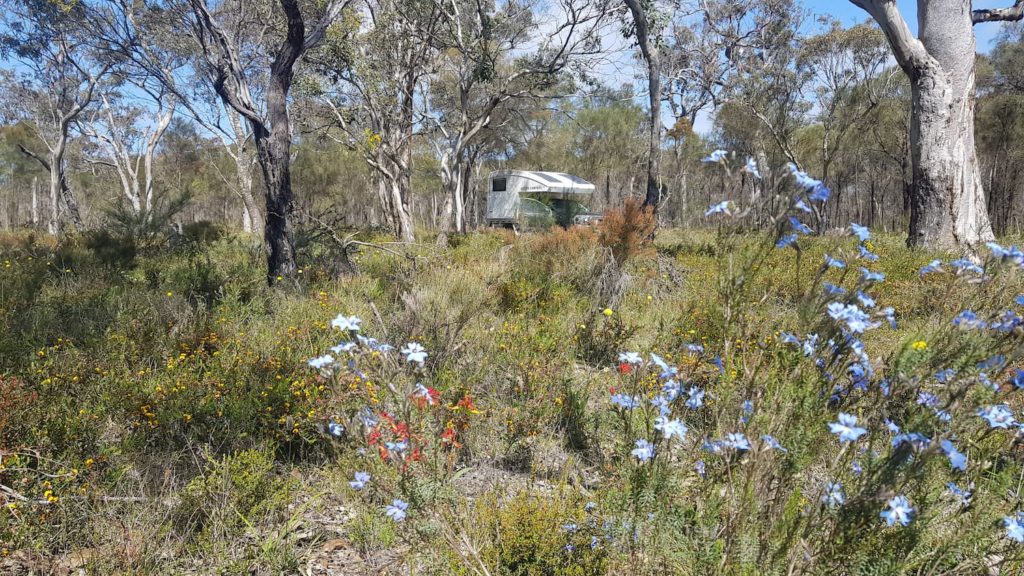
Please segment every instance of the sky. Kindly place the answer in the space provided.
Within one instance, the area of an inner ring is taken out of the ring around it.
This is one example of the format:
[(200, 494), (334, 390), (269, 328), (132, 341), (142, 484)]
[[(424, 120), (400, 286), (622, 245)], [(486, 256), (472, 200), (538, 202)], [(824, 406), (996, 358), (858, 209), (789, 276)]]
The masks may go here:
[[(610, 85), (633, 84), (639, 102), (646, 103), (646, 84), (643, 80), (642, 69), (634, 56), (634, 50), (615, 33), (611, 33), (603, 39), (608, 49), (612, 50), (614, 54), (595, 70), (597, 76)], [(803, 0), (805, 8), (811, 15), (807, 20), (807, 33), (814, 33), (815, 27), (821, 29), (816, 16), (830, 16), (840, 20), (844, 26), (851, 26), (870, 20), (868, 14), (847, 0)], [(979, 52), (987, 53), (991, 50), (1002, 27), (1000, 23), (984, 23), (974, 27)], [(917, 0), (897, 0), (897, 4), (913, 33), (917, 34)], [(693, 130), (704, 135), (713, 129), (713, 119), (710, 111), (699, 115)], [(1012, 6), (1014, 0), (973, 0), (973, 9), (980, 9)], [(663, 107), (663, 122), (669, 127), (674, 121), (667, 107)]]

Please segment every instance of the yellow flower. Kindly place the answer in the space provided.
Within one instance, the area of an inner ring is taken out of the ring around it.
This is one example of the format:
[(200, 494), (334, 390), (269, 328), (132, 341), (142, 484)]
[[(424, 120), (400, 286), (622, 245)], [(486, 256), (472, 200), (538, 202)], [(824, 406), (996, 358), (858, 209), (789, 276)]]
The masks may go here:
[(167, 297), (171, 297), (173, 296), (173, 292), (172, 291), (168, 291), (166, 294)]
[(602, 313), (607, 317), (611, 317), (614, 313), (612, 309), (609, 308), (605, 308)]
[(923, 340), (919, 340), (912, 343), (911, 346), (914, 350), (921, 351), (927, 349), (927, 342)]

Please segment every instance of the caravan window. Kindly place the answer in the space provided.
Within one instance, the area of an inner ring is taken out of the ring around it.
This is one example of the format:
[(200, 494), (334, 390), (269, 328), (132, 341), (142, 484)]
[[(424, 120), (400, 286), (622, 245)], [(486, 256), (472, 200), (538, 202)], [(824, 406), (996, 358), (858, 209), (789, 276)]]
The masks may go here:
[(506, 191), (506, 178), (494, 178), (492, 181), (492, 191), (497, 192), (502, 192)]

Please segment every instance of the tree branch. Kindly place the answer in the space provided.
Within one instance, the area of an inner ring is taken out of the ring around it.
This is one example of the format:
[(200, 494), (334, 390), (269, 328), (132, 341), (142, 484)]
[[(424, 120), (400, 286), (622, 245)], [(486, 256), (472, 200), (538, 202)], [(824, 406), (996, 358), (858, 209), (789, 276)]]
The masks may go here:
[(972, 10), (972, 20), (974, 24), (986, 22), (1003, 21), (1019, 21), (1024, 19), (1024, 0), (1016, 0), (1014, 6), (1006, 8), (982, 9)]

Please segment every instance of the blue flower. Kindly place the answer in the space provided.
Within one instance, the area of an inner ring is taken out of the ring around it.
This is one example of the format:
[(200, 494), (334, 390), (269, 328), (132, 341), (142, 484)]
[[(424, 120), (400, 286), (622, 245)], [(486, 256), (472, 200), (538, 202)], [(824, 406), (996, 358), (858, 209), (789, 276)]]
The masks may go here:
[(770, 435), (765, 434), (761, 437), (763, 442), (770, 448), (785, 453), (789, 451), (781, 445), (775, 438)]
[(340, 313), (332, 322), (332, 326), (340, 330), (350, 332), (360, 332), (361, 319), (354, 316), (346, 316)]
[(1019, 389), (1024, 388), (1024, 370), (1020, 369), (1016, 369), (1014, 375), (1010, 381), (1012, 385)]
[(830, 193), (829, 189), (820, 181), (810, 177), (804, 172), (799, 170), (794, 163), (789, 163), (788, 167), (797, 184), (808, 192), (808, 198), (814, 202), (824, 202), (828, 200)]
[(855, 305), (851, 304), (847, 305), (837, 302), (832, 302), (827, 307), (827, 314), (837, 321), (845, 323), (849, 332), (856, 334), (862, 333), (866, 330), (875, 326), (870, 320), (869, 316)]
[(941, 271), (941, 260), (934, 260), (925, 266), (920, 269), (920, 275), (924, 276), (928, 274), (936, 273)]
[(1016, 424), (1016, 420), (1008, 405), (1002, 404), (979, 408), (977, 414), (989, 424), (993, 428), (998, 428), (1007, 429)]
[(706, 478), (706, 466), (703, 460), (698, 460), (695, 465), (696, 472), (703, 478)]
[(846, 498), (842, 488), (842, 484), (838, 482), (829, 482), (826, 486), (825, 491), (822, 497), (822, 501), (830, 508), (835, 508), (844, 505)]
[(973, 496), (974, 483), (973, 482), (969, 484), (967, 489), (962, 489), (952, 482), (946, 484), (949, 491), (958, 501), (961, 506), (966, 507), (970, 506)]
[(888, 307), (880, 311), (889, 324), (891, 328), (895, 330), (897, 326), (897, 323), (895, 317), (895, 311), (893, 307)]
[(1015, 303), (1020, 306), (1024, 306), (1024, 295), (1020, 295), (1015, 298)]
[(678, 373), (678, 369), (670, 366), (659, 356), (657, 354), (651, 353), (651, 360), (661, 371), (659, 378), (663, 379), (672, 378)]
[(717, 204), (711, 206), (704, 214), (705, 217), (720, 213), (728, 215), (731, 215), (731, 201), (724, 201)]
[(403, 440), (398, 442), (385, 442), (386, 448), (390, 451), (400, 454), (405, 451), (408, 447), (408, 441)]
[(658, 416), (654, 422), (654, 428), (662, 433), (667, 441), (674, 436), (679, 438), (680, 441), (683, 441), (688, 431), (687, 425), (678, 419), (669, 419), (665, 416)]
[(791, 233), (782, 236), (775, 244), (776, 248), (785, 248), (795, 244), (798, 238), (797, 233)]
[(851, 442), (855, 441), (867, 432), (864, 428), (856, 426), (857, 418), (850, 414), (840, 412), (838, 418), (838, 422), (833, 422), (828, 424), (831, 432), (839, 437), (840, 442)]
[(689, 398), (686, 403), (687, 407), (694, 410), (699, 408), (703, 405), (704, 391), (696, 387), (692, 387), (687, 391)]
[(926, 407), (931, 408), (938, 406), (940, 402), (939, 398), (933, 393), (926, 391), (921, 391), (918, 396), (917, 403)]
[(828, 282), (824, 282), (823, 287), (826, 294), (832, 296), (836, 296), (845, 294), (846, 290), (838, 286)]
[(889, 431), (895, 434), (900, 434), (901, 430), (900, 426), (891, 420), (885, 418), (884, 423)]
[(386, 507), (386, 515), (394, 521), (399, 522), (403, 521), (406, 517), (406, 511), (409, 504), (397, 498), (393, 500), (392, 504)]
[(743, 167), (743, 171), (751, 174), (754, 178), (758, 179), (762, 178), (756, 162), (753, 158), (749, 157), (748, 156), (745, 166)]
[(934, 377), (935, 377), (937, 381), (944, 384), (948, 383), (955, 377), (956, 373), (953, 369), (947, 368), (935, 373)]
[(963, 329), (982, 329), (986, 327), (986, 321), (979, 319), (976, 313), (970, 310), (964, 310), (957, 315), (952, 321), (953, 325)]
[(339, 354), (352, 351), (356, 348), (356, 343), (350, 341), (348, 342), (343, 342), (337, 345), (330, 348), (335, 354)]
[(747, 451), (751, 449), (751, 445), (743, 433), (730, 433), (726, 435), (725, 446), (740, 451)]
[(915, 511), (905, 496), (900, 495), (893, 498), (888, 502), (888, 509), (882, 511), (881, 516), (890, 527), (898, 523), (902, 526), (907, 526), (913, 518)]
[(800, 345), (800, 339), (793, 334), (785, 332), (780, 332), (780, 340), (782, 343), (791, 344), (798, 346)]
[(570, 533), (575, 533), (578, 529), (578, 525), (574, 523), (567, 523), (562, 525), (562, 529), (566, 532), (572, 534)]
[(422, 366), (428, 354), (420, 343), (410, 342), (400, 350), (400, 353), (406, 356), (406, 361), (412, 363), (414, 362)]
[(329, 368), (334, 364), (335, 360), (331, 355), (325, 355), (309, 360), (308, 365), (312, 368), (325, 371), (329, 371)]
[(796, 233), (801, 234), (809, 234), (814, 231), (806, 225), (801, 222), (800, 220), (793, 216), (789, 216), (789, 223)]
[(643, 361), (642, 357), (638, 353), (632, 352), (623, 352), (618, 355), (618, 362), (633, 365), (641, 365)]
[(748, 399), (742, 403), (742, 407), (743, 411), (747, 414), (752, 414), (754, 409), (753, 402)]
[(861, 305), (867, 308), (873, 308), (876, 306), (876, 302), (873, 298), (862, 291), (858, 290), (856, 296)]
[(940, 446), (943, 452), (948, 458), (953, 469), (962, 471), (966, 471), (967, 463), (967, 458), (963, 453), (959, 452), (955, 445), (949, 439), (944, 439), (940, 441)]
[(332, 436), (339, 437), (344, 433), (344, 427), (340, 424), (337, 423), (332, 420), (328, 425), (328, 431)]
[(958, 272), (962, 272), (966, 271), (981, 274), (984, 272), (982, 268), (976, 264), (966, 259), (958, 259), (950, 262), (953, 267), (957, 268)]
[(728, 153), (726, 150), (716, 149), (709, 156), (702, 159), (701, 161), (704, 163), (720, 163), (725, 161), (727, 157)]
[(864, 282), (883, 282), (885, 279), (885, 275), (880, 272), (874, 272), (867, 269), (868, 268), (861, 267), (860, 269), (862, 273), (862, 278)]
[(349, 485), (356, 490), (362, 490), (365, 486), (367, 482), (371, 479), (371, 475), (369, 473), (360, 471), (355, 473), (353, 480), (349, 481)]
[(859, 256), (864, 259), (870, 262), (874, 262), (878, 260), (879, 256), (873, 253), (869, 250), (863, 245), (858, 245)]
[(640, 402), (635, 398), (621, 393), (618, 393), (611, 396), (611, 402), (617, 406), (627, 410), (631, 410), (640, 406)]
[(635, 444), (636, 448), (631, 451), (632, 455), (642, 462), (645, 462), (654, 457), (654, 447), (651, 443), (644, 439), (638, 439)]
[(852, 461), (851, 464), (851, 470), (855, 476), (859, 476), (863, 473), (863, 469), (859, 461)]
[(990, 329), (1003, 333), (1010, 333), (1018, 326), (1024, 324), (1024, 319), (1011, 310), (1006, 310), (995, 320), (988, 325)]
[(914, 432), (905, 433), (899, 434), (891, 440), (893, 448), (897, 448), (905, 443), (910, 445), (912, 449), (919, 451), (927, 447), (930, 443), (930, 439), (923, 434)]
[(1017, 542), (1024, 542), (1024, 513), (1018, 511), (1012, 516), (1004, 517), (1004, 525), (1006, 528), (1008, 538)]
[(1024, 252), (1015, 246), (1008, 248), (1003, 247), (993, 241), (986, 244), (992, 252), (993, 257), (999, 260), (1009, 260), (1017, 264), (1021, 264), (1024, 263)]
[(864, 242), (870, 239), (871, 236), (869, 228), (855, 223), (850, 223), (851, 232), (856, 236), (857, 236), (860, 242)]
[(840, 269), (846, 268), (846, 264), (842, 261), (825, 254), (825, 258), (824, 262), (825, 266)]
[(794, 205), (795, 208), (807, 213), (811, 213), (812, 209), (806, 204), (802, 198), (799, 198)]

